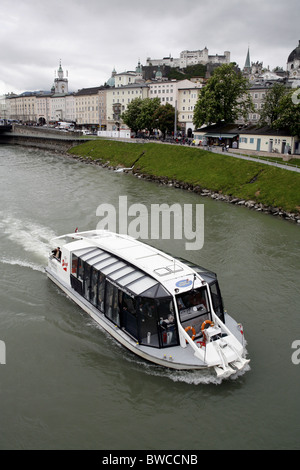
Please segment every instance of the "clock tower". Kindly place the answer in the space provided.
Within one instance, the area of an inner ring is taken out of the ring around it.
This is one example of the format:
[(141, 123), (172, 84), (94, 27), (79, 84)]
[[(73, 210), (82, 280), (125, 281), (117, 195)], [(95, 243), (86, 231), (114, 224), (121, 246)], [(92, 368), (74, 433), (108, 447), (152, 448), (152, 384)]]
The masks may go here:
[(58, 75), (55, 79), (54, 81), (54, 85), (55, 93), (62, 94), (67, 94), (68, 92), (68, 79), (66, 78), (64, 78), (64, 73), (61, 65), (61, 61), (60, 59), (59, 68), (57, 74)]

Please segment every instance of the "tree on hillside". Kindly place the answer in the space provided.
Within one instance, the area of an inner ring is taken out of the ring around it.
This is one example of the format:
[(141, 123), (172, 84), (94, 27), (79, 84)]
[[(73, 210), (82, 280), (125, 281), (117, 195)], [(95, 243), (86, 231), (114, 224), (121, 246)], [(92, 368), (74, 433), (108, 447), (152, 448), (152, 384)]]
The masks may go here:
[(248, 115), (253, 109), (253, 105), (251, 97), (249, 93), (249, 87), (247, 79), (243, 77), (241, 73), (236, 71), (234, 64), (225, 64), (216, 68), (212, 76), (208, 81), (205, 87), (201, 89), (199, 97), (194, 110), (194, 125), (199, 128), (204, 124), (208, 125), (214, 123), (219, 123), (223, 121), (226, 123), (233, 123), (242, 115), (246, 120)]
[(207, 66), (202, 64), (196, 64), (194, 65), (190, 65), (183, 69), (175, 68), (171, 68), (168, 74), (168, 79), (170, 80), (174, 79), (179, 80), (190, 79), (194, 77), (205, 77)]
[(280, 106), (279, 104), (282, 97), (284, 97), (288, 92), (288, 91), (284, 84), (276, 83), (270, 88), (266, 94), (262, 110), (261, 111), (259, 124), (264, 125), (270, 125), (279, 118)]
[(163, 133), (164, 137), (167, 132), (171, 134), (174, 130), (175, 116), (175, 109), (171, 104), (167, 103), (164, 105), (160, 105), (155, 112), (153, 117), (156, 124), (155, 128), (156, 126)]
[(300, 87), (296, 90), (291, 90), (281, 98), (278, 107), (278, 115), (277, 119), (272, 122), (272, 127), (276, 129), (287, 129), (291, 134), (291, 135), (300, 137)]

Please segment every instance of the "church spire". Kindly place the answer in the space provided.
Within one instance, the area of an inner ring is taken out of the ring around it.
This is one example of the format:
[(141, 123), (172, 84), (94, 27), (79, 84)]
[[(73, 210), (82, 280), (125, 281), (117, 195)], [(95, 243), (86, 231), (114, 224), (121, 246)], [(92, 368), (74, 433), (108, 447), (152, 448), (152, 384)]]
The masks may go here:
[(245, 63), (244, 68), (244, 70), (250, 70), (251, 65), (250, 64), (250, 53), (249, 48), (248, 46), (248, 50)]
[(61, 79), (65, 78), (64, 77), (64, 75), (61, 63), (61, 59), (60, 58), (58, 73), (58, 77)]

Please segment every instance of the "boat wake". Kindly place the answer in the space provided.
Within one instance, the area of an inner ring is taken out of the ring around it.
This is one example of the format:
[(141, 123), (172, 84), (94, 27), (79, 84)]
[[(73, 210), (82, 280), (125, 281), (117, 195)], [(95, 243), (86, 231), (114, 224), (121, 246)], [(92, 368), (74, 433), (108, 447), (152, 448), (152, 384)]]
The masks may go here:
[(215, 373), (211, 370), (186, 371), (182, 371), (167, 369), (168, 370), (155, 368), (151, 364), (150, 366), (146, 365), (147, 372), (150, 375), (167, 378), (174, 382), (185, 383), (191, 385), (219, 385), (225, 381), (234, 380), (240, 377), (250, 370), (250, 366), (248, 364), (242, 371), (238, 371), (234, 374), (227, 378), (218, 378)]
[(2, 255), (0, 262), (4, 264), (17, 265), (39, 271), (44, 271), (44, 266), (47, 260), (48, 254), (51, 248), (50, 240), (57, 235), (49, 228), (38, 224), (29, 220), (24, 221), (9, 214), (1, 214), (0, 228), (7, 241), (4, 245), (2, 251)]
[[(193, 370), (189, 371), (183, 370), (183, 371), (165, 368), (142, 360), (140, 359), (129, 351), (124, 349), (122, 345), (118, 343), (114, 343), (114, 345), (122, 350), (122, 356), (129, 362), (133, 363), (133, 365), (138, 367), (139, 370), (143, 369), (147, 375), (156, 376), (162, 378), (166, 378), (172, 381), (172, 382), (185, 383), (189, 385), (219, 385), (226, 381), (233, 381), (244, 375), (244, 374), (250, 370), (250, 365), (248, 364), (241, 370), (230, 376), (231, 377), (223, 378), (217, 377), (213, 370), (214, 369), (206, 370)], [(107, 337), (110, 338), (110, 337), (107, 333)], [(104, 333), (106, 333), (103, 329)]]
[(45, 272), (44, 271), (44, 269), (42, 265), (35, 264), (28, 261), (23, 260), (19, 259), (13, 259), (1, 258), (0, 261), (2, 264), (6, 264), (14, 266), (15, 265), (22, 267), (29, 268), (35, 271)]

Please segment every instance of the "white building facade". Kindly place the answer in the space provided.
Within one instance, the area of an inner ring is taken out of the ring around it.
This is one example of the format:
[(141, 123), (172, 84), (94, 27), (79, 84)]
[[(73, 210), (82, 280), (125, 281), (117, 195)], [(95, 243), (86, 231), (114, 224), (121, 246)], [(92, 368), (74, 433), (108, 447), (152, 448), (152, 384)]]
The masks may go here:
[(106, 89), (106, 106), (107, 128), (108, 131), (124, 130), (128, 128), (122, 121), (121, 116), (126, 110), (131, 101), (137, 98), (144, 99), (148, 97), (148, 87), (146, 84), (138, 83), (134, 83), (126, 86), (121, 86), (113, 88)]
[(158, 66), (169, 66), (173, 68), (178, 68), (183, 69), (188, 66), (200, 64), (206, 65), (207, 64), (230, 64), (230, 52), (226, 51), (221, 55), (208, 55), (208, 50), (206, 47), (202, 50), (188, 51), (189, 50), (182, 51), (179, 58), (174, 58), (170, 56), (162, 59), (151, 59), (149, 56), (147, 59), (147, 65)]
[(201, 86), (187, 86), (183, 84), (181, 86), (179, 83), (178, 88), (177, 109), (178, 119), (178, 123), (182, 133), (190, 137), (195, 129), (193, 122), (194, 116), (194, 111), (200, 92)]

